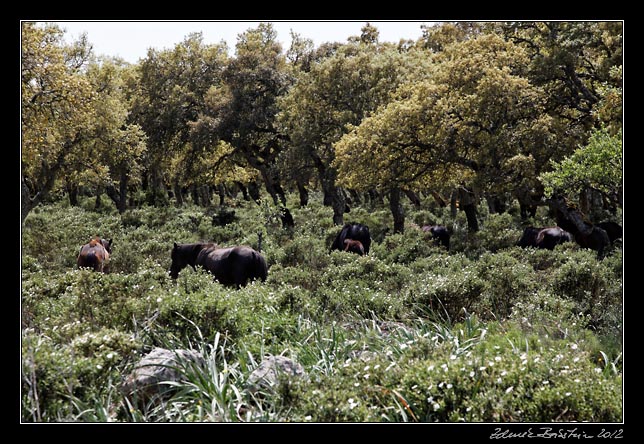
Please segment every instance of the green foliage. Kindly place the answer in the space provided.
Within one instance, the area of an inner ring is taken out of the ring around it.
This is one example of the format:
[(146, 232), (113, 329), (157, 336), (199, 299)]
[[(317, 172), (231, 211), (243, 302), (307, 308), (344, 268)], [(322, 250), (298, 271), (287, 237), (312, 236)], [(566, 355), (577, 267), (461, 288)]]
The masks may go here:
[(579, 148), (560, 162), (552, 162), (553, 170), (538, 176), (544, 185), (547, 196), (558, 195), (574, 196), (589, 188), (596, 190), (617, 203), (621, 193), (622, 181), (622, 134), (621, 130), (616, 134), (612, 135), (605, 129), (594, 131), (586, 146)]

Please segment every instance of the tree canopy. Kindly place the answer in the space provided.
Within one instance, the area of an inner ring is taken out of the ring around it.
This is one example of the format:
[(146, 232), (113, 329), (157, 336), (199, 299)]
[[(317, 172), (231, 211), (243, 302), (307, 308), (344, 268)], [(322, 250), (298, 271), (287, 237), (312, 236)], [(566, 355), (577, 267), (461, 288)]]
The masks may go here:
[(371, 193), (389, 197), (397, 232), (405, 226), (399, 199), (402, 192), (417, 200), (418, 194), (426, 191), (442, 201), (446, 195), (460, 201), (472, 229), (476, 229), (476, 204), (484, 197), (502, 212), (508, 199), (517, 199), (523, 211), (545, 201), (544, 193), (564, 192), (577, 199), (590, 189), (602, 193), (611, 205), (621, 205), (621, 164), (615, 160), (621, 149), (623, 28), (621, 22), (449, 22), (425, 27), (418, 41), (382, 42), (377, 27), (366, 22), (360, 33), (344, 42), (327, 42), (315, 47), (311, 41), (293, 33), (290, 49), (283, 49), (271, 24), (263, 23), (240, 34), (232, 56), (225, 44), (205, 44), (201, 33), (191, 34), (172, 49), (149, 50), (147, 56), (133, 66), (117, 59), (95, 57), (85, 36), (70, 44), (63, 41), (64, 31), (55, 26), (24, 22), (22, 26), (22, 177), (23, 215), (57, 189), (66, 190), (72, 203), (79, 190), (107, 193), (121, 212), (128, 207), (127, 195), (142, 190), (152, 205), (182, 204), (187, 190), (192, 190), (192, 198), (206, 205), (213, 190), (222, 196), (229, 189), (256, 190), (261, 182), (276, 205), (286, 206), (286, 192), (297, 187), (302, 205), (307, 203), (308, 187), (320, 188), (337, 224), (342, 224), (349, 196)]

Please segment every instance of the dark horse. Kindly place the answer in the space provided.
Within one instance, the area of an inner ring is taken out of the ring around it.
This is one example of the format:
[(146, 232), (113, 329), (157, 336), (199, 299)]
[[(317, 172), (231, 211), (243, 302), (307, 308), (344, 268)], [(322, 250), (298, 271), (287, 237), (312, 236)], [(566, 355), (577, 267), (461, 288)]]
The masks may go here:
[(106, 240), (95, 235), (89, 242), (81, 247), (77, 260), (77, 264), (79, 268), (91, 268), (95, 271), (106, 272), (108, 271), (108, 264), (111, 252), (112, 239)]
[(553, 227), (540, 228), (530, 227), (525, 228), (523, 233), (516, 245), (522, 247), (532, 247), (553, 250), (555, 246), (567, 242), (572, 242), (574, 238), (571, 233), (568, 232), (557, 226)]
[(536, 244), (537, 248), (541, 248), (551, 250), (555, 249), (555, 246), (561, 244), (565, 242), (571, 242), (575, 240), (571, 233), (568, 232), (557, 226), (554, 227), (547, 227), (540, 230), (537, 235), (536, 240)]
[(602, 222), (595, 225), (605, 230), (607, 234), (612, 245), (617, 239), (622, 238), (622, 234), (623, 230), (621, 226), (615, 222), (609, 221), (605, 221), (607, 222)]
[(536, 248), (537, 246), (536, 240), (538, 235), (542, 228), (538, 228), (530, 226), (525, 228), (523, 233), (519, 240), (517, 241), (516, 245), (523, 248), (532, 247)]
[(247, 246), (238, 246), (222, 248), (212, 243), (175, 244), (171, 253), (172, 264), (170, 270), (171, 279), (176, 279), (180, 271), (189, 264), (195, 270), (197, 266), (201, 266), (213, 274), (216, 280), (225, 286), (234, 286), (238, 288), (245, 285), (250, 281), (259, 278), (262, 282), (266, 280), (268, 271), (267, 263), (260, 253)]
[(422, 227), (422, 231), (426, 233), (431, 233), (432, 237), (437, 245), (443, 245), (449, 252), (450, 244), (450, 237), (451, 235), (447, 227), (439, 225), (426, 225)]
[(362, 244), (364, 250), (364, 254), (368, 254), (370, 249), (371, 239), (369, 229), (367, 226), (359, 223), (346, 223), (343, 227), (339, 234), (336, 237), (331, 246), (331, 251), (335, 250), (340, 251), (345, 251), (345, 240), (348, 239), (358, 241)]

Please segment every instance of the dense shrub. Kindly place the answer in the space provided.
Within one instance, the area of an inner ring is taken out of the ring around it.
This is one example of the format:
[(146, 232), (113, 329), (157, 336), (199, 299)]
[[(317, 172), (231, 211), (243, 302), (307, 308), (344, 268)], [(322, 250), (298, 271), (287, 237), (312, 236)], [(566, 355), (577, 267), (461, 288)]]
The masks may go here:
[[(328, 249), (341, 227), (333, 225), (331, 208), (321, 205), (322, 195), (312, 195), (310, 205), (300, 209), (291, 195), (288, 202), (297, 226), (284, 229), (272, 202), (230, 201), (236, 220), (213, 225), (212, 211), (194, 205), (132, 208), (121, 215), (109, 207), (96, 211), (89, 200), (74, 208), (63, 202), (37, 207), (23, 225), (21, 309), (22, 323), (22, 420), (27, 421), (188, 421), (192, 420), (317, 421), (620, 421), (621, 414), (623, 262), (620, 247), (600, 262), (594, 253), (569, 242), (550, 251), (514, 247), (522, 228), (517, 214), (491, 215), (484, 208), (479, 212), (480, 232), (470, 234), (462, 211), (453, 219), (449, 211), (424, 200), (420, 211), (404, 201), (409, 225), (403, 234), (391, 234), (392, 220), (387, 207), (353, 205), (345, 220), (368, 224), (374, 241), (368, 257)], [(211, 358), (201, 374), (164, 404), (149, 410), (130, 409), (116, 387), (140, 354), (154, 346), (201, 349)], [(216, 241), (225, 245), (242, 244), (257, 248), (261, 234), (262, 252), (270, 266), (267, 280), (236, 289), (220, 286), (209, 273), (187, 267), (175, 282), (168, 277), (172, 242)], [(290, 356), (304, 366), (308, 376), (254, 397), (244, 390), (247, 379), (266, 353)], [(77, 250), (94, 233), (115, 239), (109, 275), (75, 269)], [(417, 227), (424, 223), (442, 223), (454, 229), (450, 252), (436, 245)], [(544, 208), (533, 222), (538, 225), (550, 224)]]

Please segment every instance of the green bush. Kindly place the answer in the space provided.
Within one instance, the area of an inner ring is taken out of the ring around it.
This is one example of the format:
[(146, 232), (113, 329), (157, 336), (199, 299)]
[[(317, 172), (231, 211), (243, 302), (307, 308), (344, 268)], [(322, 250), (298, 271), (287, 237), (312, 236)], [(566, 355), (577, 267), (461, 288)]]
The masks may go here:
[[(331, 209), (322, 205), (322, 193), (312, 193), (310, 206), (299, 208), (295, 196), (288, 196), (296, 227), (284, 230), (271, 199), (260, 202), (229, 201), (238, 219), (222, 226), (213, 225), (211, 210), (193, 205), (136, 208), (119, 215), (113, 208), (93, 209), (93, 199), (83, 198), (79, 208), (62, 202), (36, 207), (23, 224), (21, 301), (22, 331), (22, 420), (27, 421), (198, 421), (202, 420), (291, 421), (619, 421), (622, 416), (621, 393), (623, 318), (623, 258), (619, 247), (603, 260), (572, 242), (557, 246), (554, 251), (518, 248), (513, 245), (523, 229), (516, 215), (491, 215), (481, 209), (479, 233), (469, 233), (463, 212), (452, 217), (448, 208), (439, 208), (426, 198), (419, 210), (404, 202), (409, 225), (403, 234), (391, 234), (392, 218), (387, 207), (354, 205), (345, 220), (369, 224), (373, 242), (368, 257), (328, 250), (341, 227), (333, 225)], [(209, 359), (207, 366), (165, 404), (145, 410), (130, 409), (116, 387), (142, 351), (155, 346), (201, 349)], [(206, 271), (186, 268), (174, 282), (168, 275), (172, 243), (207, 240), (256, 247), (262, 234), (262, 252), (270, 266), (267, 282), (255, 282), (241, 289), (222, 287)], [(304, 366), (308, 376), (254, 397), (244, 390), (245, 382), (265, 353), (290, 355)], [(77, 249), (96, 233), (115, 240), (109, 275), (75, 268)], [(450, 252), (436, 245), (412, 223), (439, 222), (454, 228)], [(540, 208), (535, 224), (551, 224), (545, 209)]]

